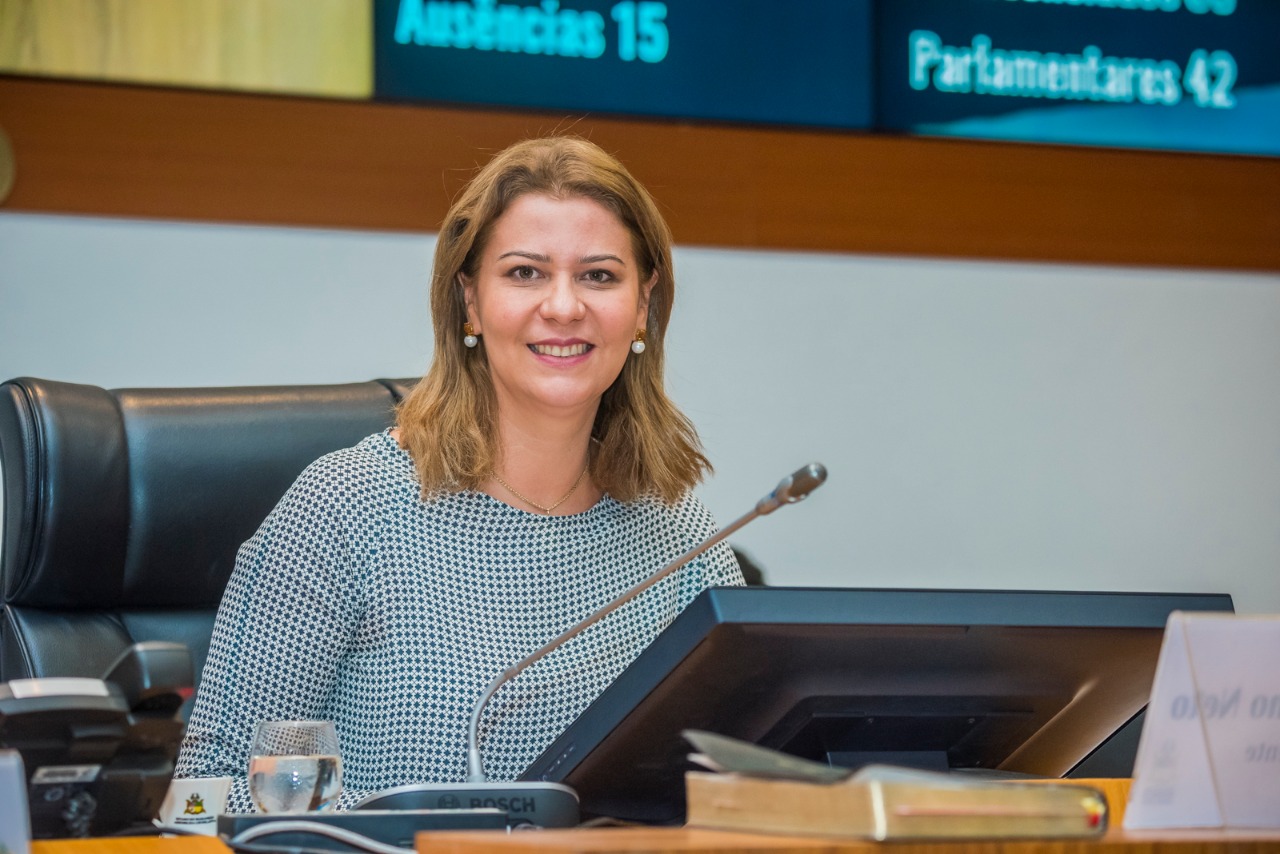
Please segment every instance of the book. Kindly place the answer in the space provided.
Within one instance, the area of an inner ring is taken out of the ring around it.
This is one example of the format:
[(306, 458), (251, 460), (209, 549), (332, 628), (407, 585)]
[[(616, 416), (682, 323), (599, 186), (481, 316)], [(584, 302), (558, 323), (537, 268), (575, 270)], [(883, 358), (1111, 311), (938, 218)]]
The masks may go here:
[(872, 764), (854, 772), (825, 766), (708, 733), (685, 733), (699, 751), (690, 760), (714, 770), (686, 772), (688, 826), (729, 830), (885, 840), (928, 839), (1084, 838), (1101, 836), (1107, 828), (1107, 803), (1104, 794), (1094, 787), (1062, 782), (1017, 782)]

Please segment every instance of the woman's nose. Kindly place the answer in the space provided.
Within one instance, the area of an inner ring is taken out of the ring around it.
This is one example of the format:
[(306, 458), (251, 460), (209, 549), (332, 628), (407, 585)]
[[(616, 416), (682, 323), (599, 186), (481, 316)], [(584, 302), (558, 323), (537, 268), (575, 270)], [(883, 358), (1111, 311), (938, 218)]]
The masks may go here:
[(541, 315), (545, 319), (563, 323), (581, 319), (584, 313), (584, 305), (571, 278), (567, 276), (554, 276), (551, 281), (541, 306)]

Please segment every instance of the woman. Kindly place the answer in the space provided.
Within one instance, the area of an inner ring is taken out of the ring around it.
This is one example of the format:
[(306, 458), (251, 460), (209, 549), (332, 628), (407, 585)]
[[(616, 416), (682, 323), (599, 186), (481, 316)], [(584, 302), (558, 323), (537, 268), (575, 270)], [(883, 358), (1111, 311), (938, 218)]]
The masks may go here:
[[(649, 195), (616, 160), (588, 141), (555, 137), (519, 143), (496, 156), (466, 188), (443, 222), (434, 262), (432, 296), (435, 354), (429, 373), (398, 409), (396, 428), (321, 459), (306, 470), (240, 553), (221, 606), (201, 686), (178, 765), (178, 776), (234, 776), (229, 811), (253, 809), (244, 777), (254, 726), (263, 719), (333, 719), (340, 735), (346, 787), (340, 805), (393, 785), (464, 780), (466, 727), (472, 706), (494, 676), (711, 534), (711, 517), (689, 491), (709, 469), (692, 427), (663, 393), (662, 356), (674, 287), (668, 230)], [(530, 668), (495, 694), (481, 720), (480, 749), (491, 780), (514, 779), (705, 586), (743, 583), (732, 553), (723, 543)]]

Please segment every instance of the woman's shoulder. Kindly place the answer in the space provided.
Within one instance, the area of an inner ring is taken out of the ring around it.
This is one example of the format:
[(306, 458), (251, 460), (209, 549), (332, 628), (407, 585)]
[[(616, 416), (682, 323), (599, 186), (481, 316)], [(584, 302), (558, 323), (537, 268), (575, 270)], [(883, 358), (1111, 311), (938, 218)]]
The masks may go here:
[(668, 503), (657, 497), (642, 497), (626, 502), (619, 502), (608, 499), (618, 517), (628, 519), (634, 524), (646, 527), (654, 527), (684, 535), (705, 535), (714, 525), (712, 514), (695, 494), (690, 491), (674, 502)]
[[(666, 503), (656, 497), (618, 504), (621, 512), (633, 514), (636, 522), (632, 547), (647, 543), (652, 554), (661, 556), (664, 563), (706, 541), (717, 531), (714, 515), (691, 490), (674, 503)], [(744, 582), (736, 561), (727, 544), (720, 543), (691, 562), (681, 573), (684, 604), (703, 587), (715, 585), (740, 585)]]
[(385, 431), (367, 437), (353, 446), (326, 453), (307, 466), (294, 482), (288, 493), (294, 498), (324, 505), (347, 504), (393, 493), (417, 494), (416, 479), (411, 461), (395, 441)]
[(304, 472), (313, 476), (347, 475), (364, 479), (382, 479), (399, 480), (404, 473), (412, 473), (413, 468), (407, 454), (390, 435), (389, 431), (383, 431), (366, 437), (354, 445), (326, 453), (310, 464)]
[(688, 490), (676, 502), (666, 502), (657, 496), (647, 495), (625, 502), (607, 499), (623, 511), (636, 514), (669, 518), (690, 517), (709, 517), (710, 513), (702, 502), (694, 492)]

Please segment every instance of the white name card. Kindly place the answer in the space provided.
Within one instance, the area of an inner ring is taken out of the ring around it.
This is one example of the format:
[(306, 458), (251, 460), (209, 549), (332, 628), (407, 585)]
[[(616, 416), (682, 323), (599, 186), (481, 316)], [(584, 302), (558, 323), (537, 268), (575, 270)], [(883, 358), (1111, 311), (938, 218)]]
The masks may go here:
[(1124, 827), (1132, 829), (1206, 827), (1241, 828), (1280, 828), (1280, 617), (1174, 612), (1168, 620), (1136, 760)]

